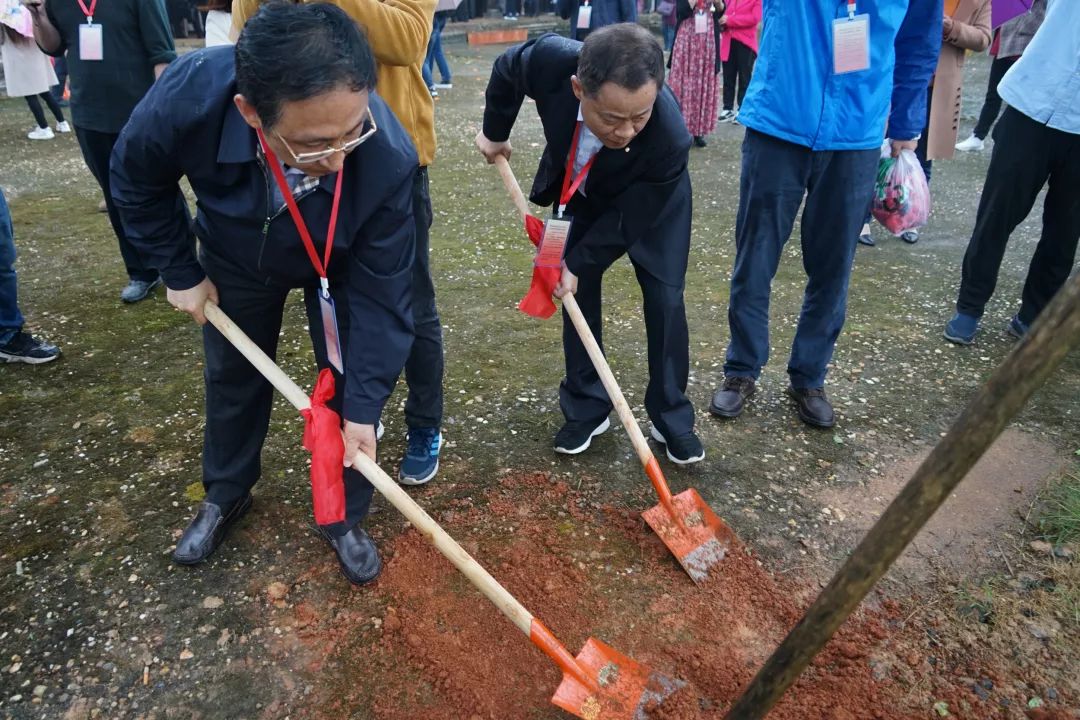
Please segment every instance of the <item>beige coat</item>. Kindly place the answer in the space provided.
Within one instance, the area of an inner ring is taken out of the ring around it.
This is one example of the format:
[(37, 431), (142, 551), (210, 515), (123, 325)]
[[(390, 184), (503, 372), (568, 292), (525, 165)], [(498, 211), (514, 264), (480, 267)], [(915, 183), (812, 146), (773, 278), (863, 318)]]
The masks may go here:
[(951, 32), (944, 37), (934, 78), (927, 141), (927, 159), (953, 158), (957, 138), (961, 107), (961, 93), (965, 55), (968, 50), (979, 52), (986, 50), (991, 43), (991, 0), (960, 0), (953, 18), (954, 23)]

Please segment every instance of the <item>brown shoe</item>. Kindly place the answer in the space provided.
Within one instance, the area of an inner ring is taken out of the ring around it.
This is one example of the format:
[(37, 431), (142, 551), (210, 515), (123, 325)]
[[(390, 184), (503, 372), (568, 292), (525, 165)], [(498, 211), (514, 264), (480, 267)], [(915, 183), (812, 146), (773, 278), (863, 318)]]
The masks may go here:
[(753, 378), (746, 376), (731, 376), (725, 378), (723, 386), (714, 393), (709, 409), (710, 413), (716, 416), (724, 418), (734, 418), (740, 415), (744, 408), (746, 400), (753, 396), (756, 391), (756, 384)]
[(826, 396), (823, 388), (799, 389), (790, 386), (786, 392), (797, 404), (799, 418), (804, 422), (810, 425), (821, 428), (832, 428), (835, 424), (835, 418), (834, 411)]

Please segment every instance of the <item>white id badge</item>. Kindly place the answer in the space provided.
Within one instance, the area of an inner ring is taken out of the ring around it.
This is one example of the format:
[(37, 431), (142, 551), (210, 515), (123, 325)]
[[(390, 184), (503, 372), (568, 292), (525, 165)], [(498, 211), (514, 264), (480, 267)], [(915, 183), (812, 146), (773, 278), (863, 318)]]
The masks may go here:
[(578, 29), (589, 30), (591, 23), (591, 16), (592, 8), (589, 4), (580, 5), (577, 19), (576, 28)]
[(572, 223), (571, 219), (565, 217), (561, 219), (551, 218), (545, 222), (543, 235), (534, 260), (534, 265), (538, 267), (551, 267), (558, 268), (562, 266), (564, 253)]
[(339, 374), (344, 374), (342, 356), (334, 301), (326, 291), (318, 291), (327, 357), (330, 364)]
[(833, 21), (833, 46), (834, 74), (840, 74), (862, 71), (868, 69), (870, 65), (869, 18), (866, 13), (850, 18), (841, 18)]
[(99, 24), (79, 24), (79, 59), (85, 61), (103, 61), (103, 37), (102, 26)]
[(697, 12), (695, 15), (695, 34), (704, 34), (708, 32), (708, 15), (703, 12)]

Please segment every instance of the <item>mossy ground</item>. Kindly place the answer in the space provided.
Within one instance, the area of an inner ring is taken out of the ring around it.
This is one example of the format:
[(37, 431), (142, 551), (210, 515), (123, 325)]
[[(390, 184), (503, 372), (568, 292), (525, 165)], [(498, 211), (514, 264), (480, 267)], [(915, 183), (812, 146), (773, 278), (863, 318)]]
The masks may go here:
[[(167, 552), (194, 508), (187, 486), (199, 480), (202, 417), (201, 342), (196, 325), (169, 307), (160, 290), (154, 299), (128, 307), (117, 300), (125, 276), (106, 216), (95, 211), (100, 192), (83, 165), (73, 135), (37, 143), (24, 139), (32, 120), (22, 100), (0, 101), (0, 179), (11, 204), (19, 253), (20, 302), (30, 330), (62, 346), (63, 358), (50, 366), (0, 366), (0, 671), (0, 717), (59, 717), (67, 709), (100, 710), (103, 717), (171, 716), (167, 708), (183, 707), (207, 717), (252, 717), (273, 698), (305, 691), (303, 686), (282, 690), (281, 671), (263, 657), (259, 642), (214, 651), (197, 674), (184, 670), (177, 653), (214, 629), (257, 626), (256, 583), (282, 565), (329, 563), (325, 548), (305, 531), (311, 515), (300, 421), (278, 398), (258, 488), (259, 531), (248, 526), (212, 562), (193, 572), (171, 566)], [(795, 229), (773, 286), (771, 359), (757, 397), (737, 422), (717, 422), (705, 412), (711, 393), (721, 379), (743, 129), (724, 124), (690, 160), (695, 192), (693, 244), (686, 294), (693, 364), (690, 391), (708, 457), (689, 470), (665, 466), (676, 492), (692, 485), (747, 543), (782, 565), (798, 564), (801, 539), (821, 537), (822, 521), (811, 490), (844, 482), (854, 488), (891, 462), (933, 443), (1013, 344), (1003, 328), (1016, 309), (1024, 275), (1040, 231), (1041, 202), (1014, 234), (977, 345), (960, 349), (942, 340), (989, 155), (962, 155), (934, 166), (934, 213), (917, 246), (908, 246), (876, 229), (877, 248), (860, 248), (851, 284), (847, 324), (827, 384), (841, 417), (828, 433), (804, 427), (784, 397), (784, 368), (805, 281)], [(491, 482), (499, 470), (545, 471), (608, 502), (643, 508), (652, 501), (625, 432), (614, 428), (579, 458), (555, 457), (549, 444), (561, 421), (556, 398), (562, 363), (559, 318), (540, 323), (514, 310), (528, 283), (531, 252), (495, 171), (482, 163), (471, 142), (480, 125), (484, 85), (495, 50), (451, 47), (455, 86), (438, 99), (439, 153), (430, 175), (435, 215), (431, 253), (446, 344), (446, 448), (439, 479), (415, 496), (433, 512)], [(612, 365), (642, 423), (646, 366), (639, 294), (629, 264), (621, 260), (605, 277), (605, 345)], [(1080, 358), (1074, 353), (1017, 420), (1017, 426), (1070, 453), (1080, 445)], [(300, 297), (289, 302), (278, 359), (292, 378), (309, 385), (314, 376)], [(514, 132), (514, 167), (523, 184), (530, 178), (543, 141), (534, 110), (526, 103)], [(388, 433), (379, 455), (392, 472), (403, 447), (402, 386), (384, 413)], [(978, 56), (969, 63), (962, 127), (968, 130), (981, 100), (989, 63)], [(371, 518), (376, 538), (395, 534), (401, 523), (395, 512), (386, 508)], [(207, 595), (235, 598), (212, 614), (199, 605)], [(154, 666), (153, 682), (143, 686), (142, 666)], [(32, 689), (45, 685), (40, 704), (31, 704)], [(845, 548), (826, 544), (827, 555), (838, 558)], [(352, 593), (348, 602), (363, 607), (363, 594)]]

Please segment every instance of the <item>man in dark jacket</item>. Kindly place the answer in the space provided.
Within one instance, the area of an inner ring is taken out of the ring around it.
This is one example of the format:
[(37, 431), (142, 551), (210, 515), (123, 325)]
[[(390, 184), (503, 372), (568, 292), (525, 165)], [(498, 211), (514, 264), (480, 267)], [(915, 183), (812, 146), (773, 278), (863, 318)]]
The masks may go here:
[[(123, 302), (132, 303), (145, 299), (161, 282), (157, 272), (141, 258), (123, 228), (117, 210), (110, 197), (109, 176), (109, 159), (118, 136), (139, 101), (176, 55), (163, 0), (22, 0), (33, 16), (35, 38), (42, 49), (52, 56), (66, 59), (70, 79), (72, 123), (86, 164), (102, 189), (111, 225), (117, 238), (129, 281), (120, 296)], [(176, 200), (182, 203), (182, 196), (177, 193)]]
[[(601, 279), (607, 268), (625, 253), (629, 255), (643, 293), (650, 379), (645, 398), (655, 440), (664, 444), (671, 461), (682, 464), (700, 461), (705, 453), (694, 429), (694, 411), (685, 393), (689, 366), (689, 347), (684, 298), (691, 218), (691, 186), (687, 168), (690, 139), (674, 96), (664, 85), (663, 50), (645, 29), (627, 22), (593, 32), (584, 44), (550, 34), (508, 50), (496, 61), (487, 90), (483, 127), (476, 145), (489, 162), (511, 154), (509, 134), (526, 95), (535, 101), (547, 141), (530, 197), (538, 205), (556, 207), (557, 214), (572, 218), (558, 296), (573, 291), (594, 335), (601, 341)], [(555, 437), (555, 451), (573, 455), (587, 449), (593, 437), (607, 430), (612, 404), (570, 320), (564, 315), (563, 339), (567, 374), (560, 388), (560, 403), (567, 422)]]
[[(272, 358), (275, 354), (285, 300), (291, 288), (303, 288), (316, 359), (320, 368), (333, 367), (337, 384), (335, 403), (345, 419), (346, 462), (360, 449), (375, 458), (377, 419), (405, 362), (412, 341), (411, 276), (414, 236), (412, 182), (419, 162), (408, 135), (373, 90), (377, 71), (369, 46), (354, 22), (341, 9), (325, 4), (300, 5), (269, 4), (247, 23), (235, 49), (226, 47), (198, 51), (177, 62), (139, 105), (121, 136), (112, 161), (113, 195), (132, 241), (164, 278), (170, 303), (204, 323), (203, 304), (211, 298)], [(203, 466), (207, 498), (175, 549), (174, 560), (185, 565), (201, 562), (220, 544), (225, 532), (251, 505), (250, 489), (260, 476), (260, 451), (267, 431), (272, 397), (272, 387), (212, 326), (204, 325), (206, 418)], [(372, 580), (382, 568), (374, 544), (359, 526), (368, 509), (373, 489), (358, 472), (345, 470), (346, 521), (321, 528), (349, 580), (357, 584)], [(180, 176), (187, 177), (199, 201), (195, 232), (201, 241), (198, 259), (184, 216), (173, 201)], [(337, 218), (329, 249), (325, 237)]]

